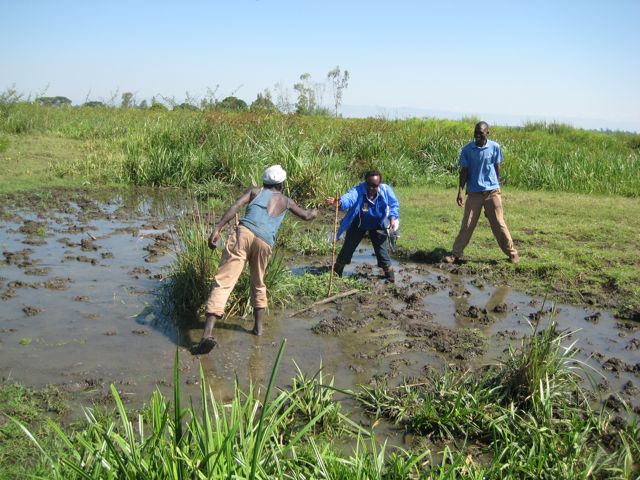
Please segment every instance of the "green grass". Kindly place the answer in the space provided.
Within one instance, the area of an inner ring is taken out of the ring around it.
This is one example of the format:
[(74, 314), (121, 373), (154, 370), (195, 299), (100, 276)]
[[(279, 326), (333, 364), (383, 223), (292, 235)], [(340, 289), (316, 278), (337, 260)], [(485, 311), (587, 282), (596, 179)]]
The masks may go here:
[(63, 418), (68, 409), (67, 400), (61, 392), (54, 387), (46, 387), (42, 389), (34, 389), (9, 381), (1, 381), (0, 386), (0, 479), (24, 478), (26, 472), (38, 475), (46, 475), (48, 467), (40, 456), (37, 448), (11, 418), (18, 420), (29, 428), (46, 446), (47, 450), (53, 453), (62, 452), (62, 444), (58, 442), (54, 431), (45, 419), (50, 417)]
[[(194, 186), (218, 179), (235, 186), (252, 184), (267, 164), (281, 163), (289, 173), (288, 192), (303, 205), (318, 204), (323, 197), (345, 189), (371, 167), (379, 168), (394, 186), (414, 186), (425, 182), (447, 186), (455, 185), (459, 149), (471, 139), (474, 118), (457, 121), (422, 119), (395, 121), (375, 119), (339, 119), (324, 117), (269, 115), (250, 113), (210, 113), (182, 110), (172, 112), (140, 109), (50, 108), (24, 103), (0, 105), (0, 134), (18, 143), (29, 137), (51, 137), (79, 141), (88, 150), (82, 159), (67, 158), (51, 171), (58, 177), (74, 176), (89, 182), (113, 181), (138, 185)], [(504, 176), (511, 185), (527, 189), (612, 194), (637, 197), (640, 190), (640, 176), (638, 172), (640, 135), (628, 133), (609, 133), (581, 130), (558, 124), (529, 124), (522, 127), (493, 127), (491, 137), (503, 145), (508, 168)]]
[[(547, 293), (555, 300), (617, 308), (622, 314), (631, 315), (640, 308), (640, 238), (637, 233), (640, 229), (640, 205), (636, 200), (614, 196), (522, 191), (508, 187), (502, 190), (506, 221), (522, 260), (518, 265), (509, 264), (493, 237), (487, 220), (482, 217), (465, 252), (466, 261), (461, 270), (499, 284), (508, 284), (532, 294), (543, 295)], [(405, 255), (435, 263), (439, 262), (443, 253), (450, 251), (459, 227), (463, 211), (455, 205), (456, 190), (432, 187), (397, 188), (401, 204), (401, 238), (397, 245)]]

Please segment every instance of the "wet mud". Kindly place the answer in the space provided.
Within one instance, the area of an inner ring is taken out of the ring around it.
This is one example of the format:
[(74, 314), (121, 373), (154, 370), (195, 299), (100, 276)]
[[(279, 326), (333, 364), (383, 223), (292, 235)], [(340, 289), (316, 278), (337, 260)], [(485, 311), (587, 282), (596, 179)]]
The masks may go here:
[[(114, 384), (128, 404), (141, 405), (155, 388), (170, 392), (176, 348), (184, 393), (198, 396), (200, 362), (215, 394), (224, 401), (233, 396), (234, 381), (266, 383), (281, 341), (286, 338), (286, 347), (277, 382), (286, 386), (297, 372), (296, 363), (304, 372), (313, 373), (322, 365), (325, 374), (335, 377), (336, 387), (349, 388), (382, 380), (399, 383), (405, 378), (423, 378), (446, 364), (479, 367), (497, 361), (509, 346), (516, 346), (537, 321), (542, 328), (554, 314), (560, 329), (575, 331), (571, 339), (580, 349), (578, 359), (594, 369), (601, 402), (614, 411), (620, 410), (619, 397), (639, 409), (640, 365), (640, 330), (637, 321), (616, 319), (611, 312), (584, 306), (554, 305), (515, 291), (507, 285), (495, 286), (465, 273), (464, 265), (444, 269), (410, 261), (395, 262), (396, 284), (385, 283), (368, 244), (359, 250), (344, 273), (362, 279), (370, 291), (294, 314), (307, 305), (291, 305), (290, 309), (268, 311), (263, 337), (252, 336), (253, 319), (232, 317), (218, 323), (213, 331), (217, 345), (208, 355), (192, 356), (188, 349), (199, 341), (204, 323), (202, 318), (174, 318), (167, 310), (161, 294), (175, 243), (173, 225), (193, 209), (192, 200), (177, 192), (132, 190), (116, 192), (67, 192), (44, 199), (40, 196), (17, 197), (4, 204), (0, 224), (0, 376), (36, 386), (54, 383), (84, 404), (110, 402), (109, 385)], [(327, 265), (328, 259), (312, 259), (302, 262), (296, 257), (293, 271), (300, 272)]]

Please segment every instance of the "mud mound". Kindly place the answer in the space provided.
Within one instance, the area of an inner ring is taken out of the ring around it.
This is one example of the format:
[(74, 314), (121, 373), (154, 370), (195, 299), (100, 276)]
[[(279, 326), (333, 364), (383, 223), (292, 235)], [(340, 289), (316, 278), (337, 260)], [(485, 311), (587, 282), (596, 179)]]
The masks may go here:
[(436, 351), (458, 360), (467, 360), (482, 355), (486, 348), (486, 340), (473, 330), (465, 329), (452, 329), (431, 322), (427, 323), (411, 323), (406, 330), (408, 338), (403, 341), (392, 343), (379, 352), (379, 356), (385, 356), (403, 353), (407, 351)]
[(349, 318), (341, 315), (337, 315), (331, 319), (323, 319), (311, 329), (313, 333), (324, 335), (338, 335), (343, 333), (348, 330), (358, 330), (372, 321), (372, 317), (360, 318)]

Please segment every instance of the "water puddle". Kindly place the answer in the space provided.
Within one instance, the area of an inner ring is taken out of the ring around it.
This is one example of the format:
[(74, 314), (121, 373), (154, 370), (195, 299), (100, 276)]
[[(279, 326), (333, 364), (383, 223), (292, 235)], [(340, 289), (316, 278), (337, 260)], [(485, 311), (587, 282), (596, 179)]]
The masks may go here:
[[(531, 297), (504, 286), (493, 287), (476, 278), (458, 276), (431, 266), (405, 262), (395, 264), (398, 273), (395, 287), (383, 283), (375, 267), (370, 247), (361, 249), (344, 273), (359, 275), (373, 287), (370, 294), (352, 296), (293, 316), (303, 305), (269, 312), (263, 337), (251, 336), (252, 319), (233, 318), (218, 324), (214, 332), (218, 345), (208, 356), (192, 357), (186, 349), (200, 338), (203, 325), (199, 319), (172, 319), (166, 312), (159, 292), (172, 259), (173, 229), (176, 219), (188, 213), (193, 202), (180, 193), (127, 191), (105, 195), (79, 195), (70, 200), (55, 199), (54, 205), (4, 207), (0, 229), (0, 247), (4, 262), (0, 269), (0, 375), (29, 385), (55, 384), (76, 395), (82, 405), (108, 400), (108, 385), (113, 382), (130, 405), (141, 405), (156, 387), (169, 393), (177, 346), (184, 393), (198, 396), (200, 361), (213, 392), (224, 401), (232, 397), (235, 379), (243, 386), (250, 380), (264, 383), (269, 376), (281, 340), (288, 341), (278, 377), (280, 386), (288, 384), (298, 369), (313, 375), (321, 365), (339, 388), (350, 388), (382, 378), (396, 384), (406, 377), (420, 377), (448, 362), (472, 368), (497, 361), (507, 348), (531, 332), (530, 323), (539, 319), (543, 326), (550, 316), (551, 301)], [(604, 399), (617, 393), (638, 408), (640, 325), (615, 319), (611, 312), (555, 304), (555, 317), (561, 330), (575, 331), (571, 338), (580, 349), (578, 359), (586, 364)], [(294, 272), (304, 271), (309, 263), (293, 265)]]

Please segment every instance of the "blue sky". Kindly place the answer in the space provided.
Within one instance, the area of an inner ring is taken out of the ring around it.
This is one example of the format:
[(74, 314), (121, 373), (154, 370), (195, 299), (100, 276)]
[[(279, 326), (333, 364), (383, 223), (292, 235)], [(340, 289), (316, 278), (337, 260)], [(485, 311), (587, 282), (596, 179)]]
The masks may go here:
[[(302, 73), (309, 72), (315, 82), (324, 82), (327, 72), (337, 65), (350, 71), (351, 80), (344, 94), (345, 111), (411, 112), (434, 112), (440, 116), (475, 115), (511, 122), (541, 118), (564, 121), (592, 128), (622, 128), (640, 130), (640, 67), (640, 0), (593, 1), (582, 0), (478, 2), (408, 1), (301, 1), (248, 0), (197, 2), (128, 1), (95, 2), (0, 0), (0, 90), (15, 84), (19, 91), (34, 94), (46, 90), (47, 95), (64, 95), (81, 104), (85, 99), (108, 100), (114, 92), (135, 91), (138, 101), (159, 94), (182, 100), (186, 91), (197, 98), (219, 85), (216, 95), (221, 98), (232, 93), (250, 103), (264, 88), (294, 91), (292, 87)], [(332, 97), (327, 89), (325, 100), (328, 105)]]

